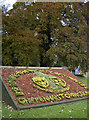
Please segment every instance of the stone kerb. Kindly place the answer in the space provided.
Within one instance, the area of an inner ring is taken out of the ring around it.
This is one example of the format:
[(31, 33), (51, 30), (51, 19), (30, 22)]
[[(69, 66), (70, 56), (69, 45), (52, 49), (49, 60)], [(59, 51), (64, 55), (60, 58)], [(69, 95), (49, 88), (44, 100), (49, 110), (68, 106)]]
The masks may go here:
[(0, 66), (0, 69), (5, 69), (18, 68), (22, 68), (23, 69), (25, 68), (29, 68), (32, 69), (30, 68), (35, 69), (33, 68), (40, 69), (66, 69), (63, 67), (31, 67), (19, 66)]

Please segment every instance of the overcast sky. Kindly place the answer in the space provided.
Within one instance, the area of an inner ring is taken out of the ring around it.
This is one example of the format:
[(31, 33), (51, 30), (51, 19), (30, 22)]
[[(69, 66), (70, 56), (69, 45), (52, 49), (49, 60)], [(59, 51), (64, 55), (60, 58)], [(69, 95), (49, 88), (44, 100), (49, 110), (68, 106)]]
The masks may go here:
[(18, 0), (0, 0), (0, 5), (6, 5), (6, 7), (9, 3), (10, 5), (9, 7), (8, 10), (12, 9), (13, 4)]

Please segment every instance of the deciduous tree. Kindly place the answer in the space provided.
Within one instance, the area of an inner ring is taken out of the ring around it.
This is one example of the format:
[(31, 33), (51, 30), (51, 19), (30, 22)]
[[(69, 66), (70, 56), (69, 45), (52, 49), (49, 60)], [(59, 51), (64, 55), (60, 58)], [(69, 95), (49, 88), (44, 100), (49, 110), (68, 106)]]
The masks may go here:
[(85, 71), (87, 70), (87, 18), (87, 5), (83, 3), (63, 3), (65, 2), (53, 3), (49, 2), (45, 3), (41, 2), (42, 3), (38, 2), (36, 3), (28, 3), (30, 4), (24, 3), (18, 3), (14, 4), (13, 9), (8, 12), (5, 14), (3, 14), (3, 64), (6, 65), (14, 65), (13, 59), (14, 57), (17, 61), (16, 65), (39, 66), (66, 66), (71, 70), (77, 68), (80, 64), (80, 68)]

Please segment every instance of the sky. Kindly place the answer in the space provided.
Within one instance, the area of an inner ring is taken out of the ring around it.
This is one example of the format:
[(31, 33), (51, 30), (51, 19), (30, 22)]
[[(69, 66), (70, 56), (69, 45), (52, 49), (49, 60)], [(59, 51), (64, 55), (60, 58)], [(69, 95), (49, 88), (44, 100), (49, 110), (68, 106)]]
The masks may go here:
[(8, 7), (8, 11), (9, 10), (13, 8), (13, 4), (18, 0), (0, 0), (0, 2), (3, 1), (5, 2), (2, 2), (2, 6), (3, 4), (7, 6), (9, 4), (11, 5)]

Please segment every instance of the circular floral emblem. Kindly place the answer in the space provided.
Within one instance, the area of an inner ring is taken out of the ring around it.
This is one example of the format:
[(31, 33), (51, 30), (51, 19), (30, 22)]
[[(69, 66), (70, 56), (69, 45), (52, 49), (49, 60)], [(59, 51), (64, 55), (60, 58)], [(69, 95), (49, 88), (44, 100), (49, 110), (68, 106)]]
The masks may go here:
[(32, 79), (34, 83), (41, 87), (46, 88), (49, 86), (49, 82), (44, 78), (46, 77), (33, 77)]

